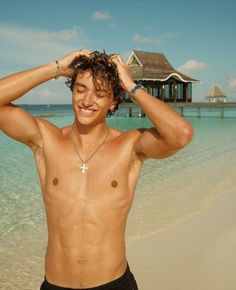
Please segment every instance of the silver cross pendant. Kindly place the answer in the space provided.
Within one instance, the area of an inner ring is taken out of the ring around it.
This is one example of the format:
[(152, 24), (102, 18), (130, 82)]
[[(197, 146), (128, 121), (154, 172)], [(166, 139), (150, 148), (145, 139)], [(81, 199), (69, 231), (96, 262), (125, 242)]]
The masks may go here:
[(80, 166), (80, 168), (82, 173), (86, 173), (86, 170), (88, 170), (88, 168), (84, 162), (82, 166)]

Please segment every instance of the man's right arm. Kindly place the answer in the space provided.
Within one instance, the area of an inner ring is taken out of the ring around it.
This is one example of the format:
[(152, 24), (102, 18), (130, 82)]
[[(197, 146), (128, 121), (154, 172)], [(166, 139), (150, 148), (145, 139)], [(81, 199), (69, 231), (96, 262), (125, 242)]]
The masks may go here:
[(84, 55), (89, 56), (91, 51), (84, 50), (83, 50), (70, 53), (57, 62), (53, 62), (31, 69), (10, 75), (4, 78), (0, 79), (0, 130), (10, 137), (31, 147), (42, 148), (42, 133), (40, 130), (40, 126), (37, 118), (32, 116), (21, 108), (12, 104), (13, 101), (19, 98), (35, 87), (57, 76), (71, 77), (74, 72), (74, 68), (73, 64), (79, 56)]
[(0, 79), (0, 128), (5, 134), (14, 139), (25, 144), (31, 148), (35, 146), (40, 147), (42, 146), (42, 137), (40, 129), (36, 118), (32, 116), (21, 108), (16, 106), (11, 102), (19, 98), (35, 87), (55, 77), (57, 72), (57, 63), (51, 63), (35, 68), (31, 69), (21, 72), (13, 74), (4, 78)]

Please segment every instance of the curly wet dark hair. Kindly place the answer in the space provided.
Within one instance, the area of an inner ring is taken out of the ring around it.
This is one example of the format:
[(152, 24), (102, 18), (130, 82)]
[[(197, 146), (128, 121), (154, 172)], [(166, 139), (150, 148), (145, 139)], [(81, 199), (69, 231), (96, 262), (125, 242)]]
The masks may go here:
[(113, 95), (115, 102), (116, 100), (116, 105), (113, 111), (108, 110), (107, 117), (110, 117), (117, 110), (119, 105), (124, 99), (125, 91), (122, 86), (119, 77), (117, 68), (115, 64), (111, 60), (112, 55), (108, 55), (105, 51), (102, 52), (94, 51), (91, 52), (89, 57), (82, 55), (78, 57), (73, 65), (75, 69), (74, 75), (66, 81), (66, 85), (73, 91), (74, 86), (76, 78), (78, 74), (82, 74), (89, 70), (92, 75), (94, 84), (96, 89), (104, 89), (109, 90), (111, 86), (113, 91)]

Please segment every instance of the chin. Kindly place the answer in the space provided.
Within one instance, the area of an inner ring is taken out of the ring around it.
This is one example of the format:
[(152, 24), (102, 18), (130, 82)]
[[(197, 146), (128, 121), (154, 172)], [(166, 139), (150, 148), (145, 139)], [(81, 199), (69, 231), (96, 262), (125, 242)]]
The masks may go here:
[(85, 125), (96, 125), (105, 121), (106, 117), (104, 116), (98, 115), (100, 114), (95, 114), (92, 116), (87, 117), (87, 116), (85, 117), (77, 113), (76, 115), (75, 113), (75, 118), (78, 123), (78, 124)]

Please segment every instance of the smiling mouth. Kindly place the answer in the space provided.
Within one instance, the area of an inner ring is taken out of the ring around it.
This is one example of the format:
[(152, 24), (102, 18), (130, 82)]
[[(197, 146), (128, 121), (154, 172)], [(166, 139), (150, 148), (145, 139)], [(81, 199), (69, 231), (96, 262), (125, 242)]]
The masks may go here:
[(87, 111), (94, 111), (96, 110), (85, 108), (80, 108), (80, 110)]
[(81, 111), (81, 112), (86, 114), (90, 114), (97, 111), (97, 110), (91, 108), (87, 108), (78, 106), (79, 111)]

